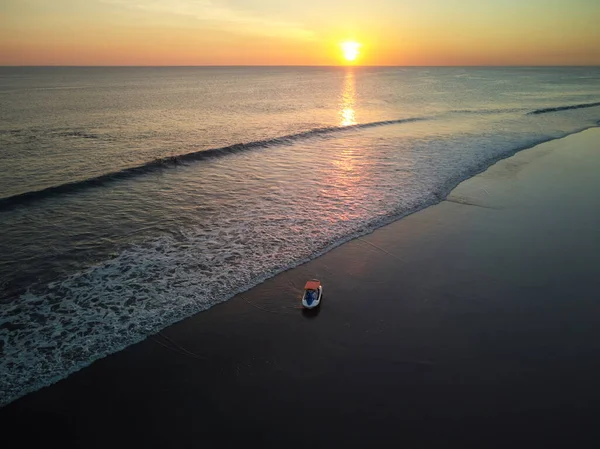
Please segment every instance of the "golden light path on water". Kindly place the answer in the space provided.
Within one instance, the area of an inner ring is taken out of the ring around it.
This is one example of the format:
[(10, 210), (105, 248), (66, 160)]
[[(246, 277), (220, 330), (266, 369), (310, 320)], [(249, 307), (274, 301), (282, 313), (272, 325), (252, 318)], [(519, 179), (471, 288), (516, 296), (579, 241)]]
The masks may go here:
[(354, 70), (348, 69), (345, 75), (343, 88), (341, 96), (340, 123), (341, 126), (348, 126), (357, 124), (355, 110), (354, 108), (356, 99), (356, 91)]
[[(347, 198), (360, 197), (360, 191), (366, 167), (370, 162), (365, 159), (356, 142), (347, 141), (338, 147), (339, 151), (336, 156), (331, 162), (334, 168), (329, 173), (330, 182), (328, 188), (320, 192), (327, 198)], [(348, 68), (345, 74), (340, 95), (340, 105), (339, 110), (340, 126), (351, 126), (357, 124), (355, 106), (356, 108), (356, 82), (354, 69)], [(347, 210), (340, 210), (336, 215), (331, 217), (332, 222), (353, 220), (358, 218), (355, 212)]]

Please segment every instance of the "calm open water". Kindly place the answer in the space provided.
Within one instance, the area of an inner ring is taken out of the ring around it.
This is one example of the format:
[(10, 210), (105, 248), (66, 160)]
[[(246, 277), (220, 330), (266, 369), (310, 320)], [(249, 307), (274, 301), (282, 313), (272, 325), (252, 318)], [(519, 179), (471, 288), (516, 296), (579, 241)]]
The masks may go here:
[(459, 182), (520, 149), (596, 125), (600, 119), (600, 68), (0, 68), (0, 405), (61, 378), (96, 359), (127, 346), (173, 322), (217, 304), (279, 272), (314, 257), (347, 240), (438, 201)]

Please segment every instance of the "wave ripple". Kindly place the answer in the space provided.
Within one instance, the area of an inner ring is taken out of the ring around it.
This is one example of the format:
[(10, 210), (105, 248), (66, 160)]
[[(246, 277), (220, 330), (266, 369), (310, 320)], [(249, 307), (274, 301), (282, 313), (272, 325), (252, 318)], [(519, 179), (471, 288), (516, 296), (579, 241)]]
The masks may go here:
[(600, 102), (593, 103), (587, 103), (572, 105), (561, 106), (549, 108), (545, 108), (532, 111), (527, 114), (529, 115), (533, 115), (549, 113), (562, 111), (579, 109), (595, 107), (600, 106)]

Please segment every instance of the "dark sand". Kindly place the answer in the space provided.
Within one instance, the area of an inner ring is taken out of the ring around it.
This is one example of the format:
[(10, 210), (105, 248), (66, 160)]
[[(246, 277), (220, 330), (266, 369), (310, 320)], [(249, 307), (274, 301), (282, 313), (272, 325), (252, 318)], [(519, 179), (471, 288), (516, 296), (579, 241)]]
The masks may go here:
[[(54, 385), (27, 396), (0, 410), (3, 443), (8, 447), (234, 447), (429, 447), (600, 447), (600, 129), (594, 129), (521, 152), (460, 185), (447, 200), (348, 243), (311, 262), (284, 273), (231, 300), (164, 330), (162, 334), (108, 357)], [(323, 280), (325, 298), (319, 314), (305, 315), (299, 308), (300, 287), (311, 276)], [(175, 343), (196, 356), (164, 348)]]

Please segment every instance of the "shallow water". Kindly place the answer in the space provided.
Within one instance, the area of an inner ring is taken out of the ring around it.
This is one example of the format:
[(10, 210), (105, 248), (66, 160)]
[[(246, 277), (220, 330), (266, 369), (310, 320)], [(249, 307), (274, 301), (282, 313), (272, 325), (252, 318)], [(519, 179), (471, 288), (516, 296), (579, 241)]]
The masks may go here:
[(305, 261), (355, 236), (440, 200), (460, 181), (520, 149), (595, 125), (600, 119), (600, 68), (541, 69), (253, 68), (36, 68), (0, 68), (0, 169), (0, 275), (2, 280), (0, 322), (1, 404), (68, 374), (177, 320), (206, 309), (276, 273)]

